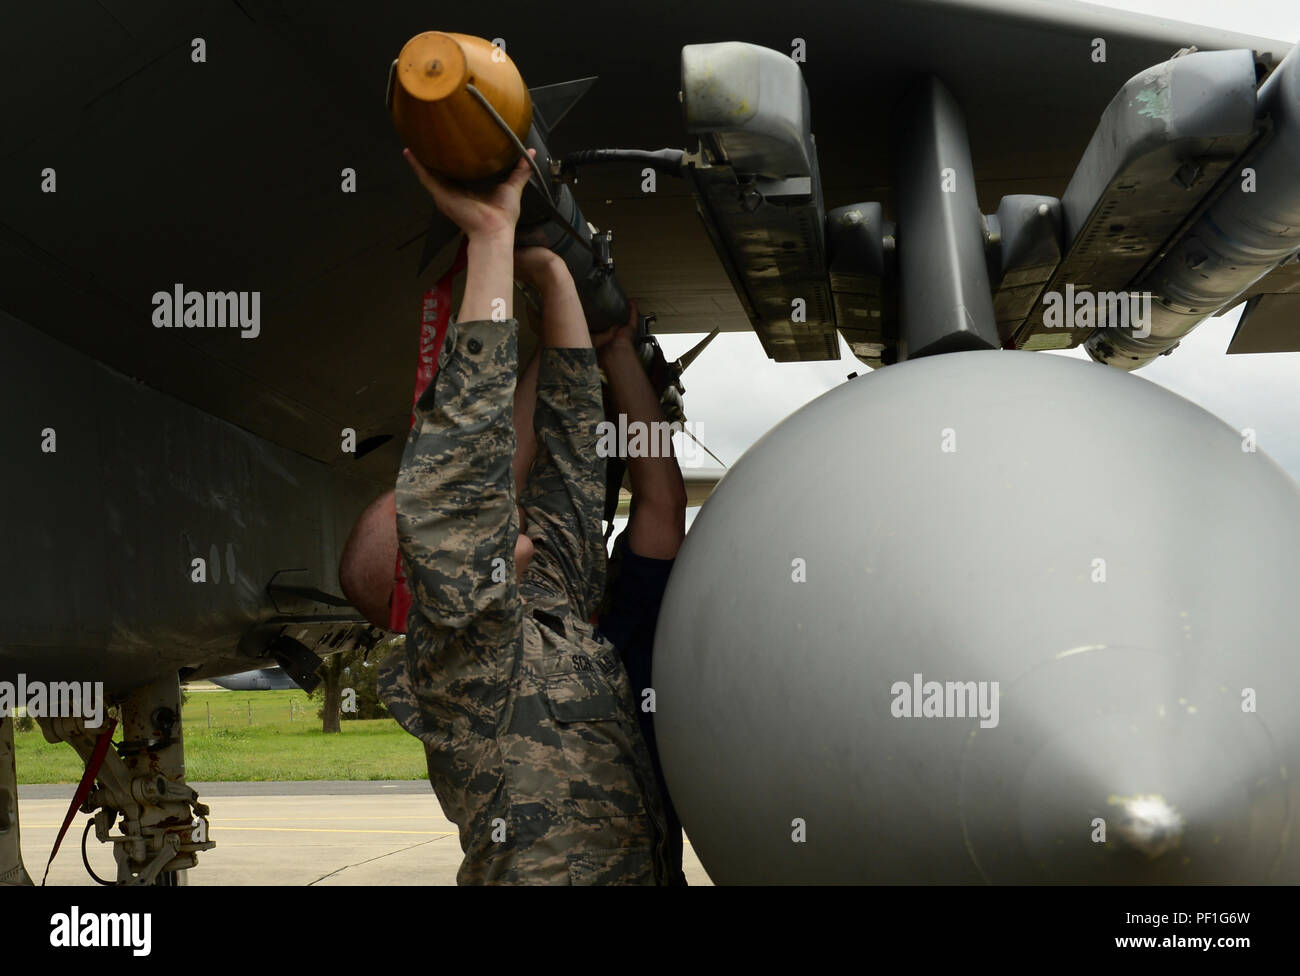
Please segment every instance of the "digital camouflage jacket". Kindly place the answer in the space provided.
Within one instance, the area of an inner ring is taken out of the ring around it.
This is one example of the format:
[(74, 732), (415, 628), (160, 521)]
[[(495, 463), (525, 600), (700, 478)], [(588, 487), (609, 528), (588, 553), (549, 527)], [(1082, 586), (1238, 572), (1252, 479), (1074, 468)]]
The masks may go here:
[(535, 416), (538, 456), (521, 497), (535, 553), (525, 578), (517, 583), (513, 555), (519, 528), (512, 469), (515, 441), (512, 417), (517, 368), (517, 322), (457, 322), (449, 325), (434, 380), (416, 404), (416, 419), (403, 455), (396, 491), (399, 542), (413, 599), (404, 649), (383, 664), (381, 692), (395, 719), (424, 743), (430, 780), (448, 818), (457, 824), (464, 856), (459, 883), (665, 883), (663, 810), (623, 663), (611, 644), (595, 635), (589, 622), (603, 588), (605, 557), (600, 521), (605, 462), (596, 454), (596, 425), (603, 419), (599, 375), (592, 349), (542, 349)]

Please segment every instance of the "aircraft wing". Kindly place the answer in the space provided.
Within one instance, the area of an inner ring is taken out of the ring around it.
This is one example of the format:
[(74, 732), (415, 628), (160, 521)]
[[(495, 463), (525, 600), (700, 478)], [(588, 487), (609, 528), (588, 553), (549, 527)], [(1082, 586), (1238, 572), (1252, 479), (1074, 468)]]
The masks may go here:
[(1242, 297), (1247, 304), (1227, 350), (1228, 354), (1289, 352), (1300, 351), (1300, 285), (1300, 261), (1294, 260), (1268, 275)]
[[(803, 148), (827, 212), (875, 200), (879, 228), (894, 217), (893, 110), (918, 80), (935, 75), (960, 100), (982, 213), (1011, 193), (1062, 197), (1108, 103), (1131, 77), (1183, 49), (1253, 51), (1245, 75), (1282, 60), (1290, 44), (1059, 0), (826, 0), (815, 5), (759, 0), (740, 7), (720, 0), (624, 5), (575, 0), (558, 8), (524, 0), (440, 8), (413, 0), (360, 6), (343, 0), (74, 0), (10, 5), (0, 37), (0, 395), (15, 435), (0, 442), (6, 524), (10, 571), (0, 589), (0, 658), (7, 675), (98, 681), (121, 707), (123, 738), (150, 753), (139, 778), (113, 749), (106, 754), (96, 802), (128, 816), (122, 832), (150, 839), (119, 861), (119, 880), (149, 881), (192, 866), (206, 839), (206, 807), (184, 783), (178, 679), (280, 664), (308, 678), (320, 652), (371, 644), (378, 636), (335, 593), (337, 558), (357, 511), (392, 481), (409, 416), (422, 296), (443, 270), (438, 261), (419, 273), (433, 206), (407, 170), (385, 101), (387, 69), (401, 45), (416, 32), (442, 28), (501, 40), (531, 87), (594, 75), (600, 79), (547, 142), (556, 154), (613, 147), (697, 149), (681, 99), (683, 46), (737, 40), (764, 47), (806, 86), (809, 135)], [(665, 332), (756, 331), (770, 357), (787, 361), (838, 356), (836, 330), (786, 332), (754, 313), (768, 265), (735, 258), (780, 248), (807, 256), (823, 245), (817, 220), (791, 213), (779, 243), (742, 215), (725, 229), (706, 210), (735, 205), (716, 172), (685, 180), (614, 166), (583, 169), (573, 190), (588, 221), (611, 232), (620, 281)], [(1256, 283), (1235, 348), (1293, 348), (1294, 269), (1282, 268)], [(174, 293), (248, 297), (248, 328), (197, 328), (155, 316)], [(96, 735), (59, 723), (60, 735), (89, 760)], [(709, 491), (708, 475), (689, 475), (692, 500)], [(145, 806), (156, 773), (172, 783)], [(769, 186), (778, 201), (808, 188)]]
[[(0, 154), (0, 310), (146, 384), (276, 443), (380, 485), (392, 478), (408, 416), (420, 298), (438, 269), (415, 273), (432, 206), (406, 169), (383, 99), (387, 65), (405, 38), (435, 26), (503, 39), (530, 85), (594, 74), (600, 79), (555, 135), (559, 152), (613, 146), (687, 146), (678, 94), (683, 43), (741, 39), (786, 52), (800, 39), (827, 206), (880, 199), (889, 210), (889, 110), (911, 80), (936, 71), (960, 97), (967, 117), (979, 191), (986, 211), (1008, 192), (1060, 194), (1105, 104), (1126, 78), (1189, 44), (1204, 50), (1245, 46), (1281, 58), (1289, 44), (1069, 2), (835, 1), (808, 7), (758, 0), (740, 18), (731, 4), (628, 5), (611, 33), (608, 5), (582, 0), (566, 5), (566, 31), (555, 31), (553, 10), (524, 0), (458, 8), (451, 24), (420, 4), (274, 3), (258, 0), (203, 4), (74, 1), (59, 5), (22, 4), (12, 11), (2, 40), (4, 149)], [(615, 232), (614, 251), (623, 283), (665, 331), (746, 330), (750, 322), (700, 223), (688, 186), (664, 176), (645, 194), (640, 171), (591, 169), (574, 188), (590, 221)], [(261, 292), (261, 334), (246, 340), (233, 331), (153, 328), (151, 296), (179, 284), (188, 289)], [(355, 458), (340, 450), (340, 430), (351, 427), (371, 453)], [(1088, 43), (1100, 35), (1109, 45), (1105, 64), (1090, 61)], [(344, 192), (345, 169), (355, 172), (356, 192)], [(56, 192), (42, 192), (47, 169), (56, 176)], [(50, 55), (52, 38), (76, 61)]]

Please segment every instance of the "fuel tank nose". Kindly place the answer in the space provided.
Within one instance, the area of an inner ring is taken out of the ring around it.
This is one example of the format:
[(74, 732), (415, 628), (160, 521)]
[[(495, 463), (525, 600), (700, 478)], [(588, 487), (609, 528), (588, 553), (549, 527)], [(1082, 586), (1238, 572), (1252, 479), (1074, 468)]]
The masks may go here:
[(1154, 883), (1235, 883), (1267, 877), (1285, 839), (1289, 783), (1268, 729), (1255, 714), (1243, 710), (1241, 691), (1204, 675), (1182, 655), (1114, 645), (1087, 649), (1043, 665), (1003, 690), (998, 728), (972, 730), (962, 763), (961, 808), (967, 850), (985, 880), (997, 882)]

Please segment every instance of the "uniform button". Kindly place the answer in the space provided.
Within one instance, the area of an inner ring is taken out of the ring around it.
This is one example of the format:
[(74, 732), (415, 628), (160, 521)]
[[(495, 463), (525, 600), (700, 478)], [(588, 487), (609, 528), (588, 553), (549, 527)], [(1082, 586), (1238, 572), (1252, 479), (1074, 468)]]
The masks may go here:
[(475, 355), (482, 351), (482, 341), (476, 337), (471, 337), (467, 343), (467, 348), (470, 354)]

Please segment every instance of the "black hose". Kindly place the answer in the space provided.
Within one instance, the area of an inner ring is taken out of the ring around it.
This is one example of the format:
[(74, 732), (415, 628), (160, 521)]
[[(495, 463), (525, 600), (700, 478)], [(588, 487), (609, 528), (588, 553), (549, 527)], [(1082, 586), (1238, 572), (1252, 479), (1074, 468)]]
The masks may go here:
[(115, 886), (116, 882), (111, 882), (103, 879), (98, 876), (91, 867), (87, 856), (86, 839), (91, 828), (94, 824), (94, 820), (92, 817), (87, 823), (81, 839), (81, 853), (83, 864), (92, 879), (102, 886)]
[(657, 171), (676, 176), (682, 176), (685, 154), (684, 150), (664, 149), (655, 151), (619, 149), (598, 149), (580, 151), (568, 154), (561, 159), (561, 175), (571, 175), (581, 165), (622, 163), (641, 164)]
[(508, 137), (522, 157), (528, 161), (542, 197), (542, 203), (549, 211), (551, 217), (564, 232), (589, 252), (594, 253), (592, 246), (575, 228), (571, 226), (558, 209), (550, 189), (549, 182), (542, 172), (534, 157), (530, 155), (523, 143), (495, 109), (487, 98), (473, 84), (467, 84), (467, 90), (483, 107), (495, 123)]

